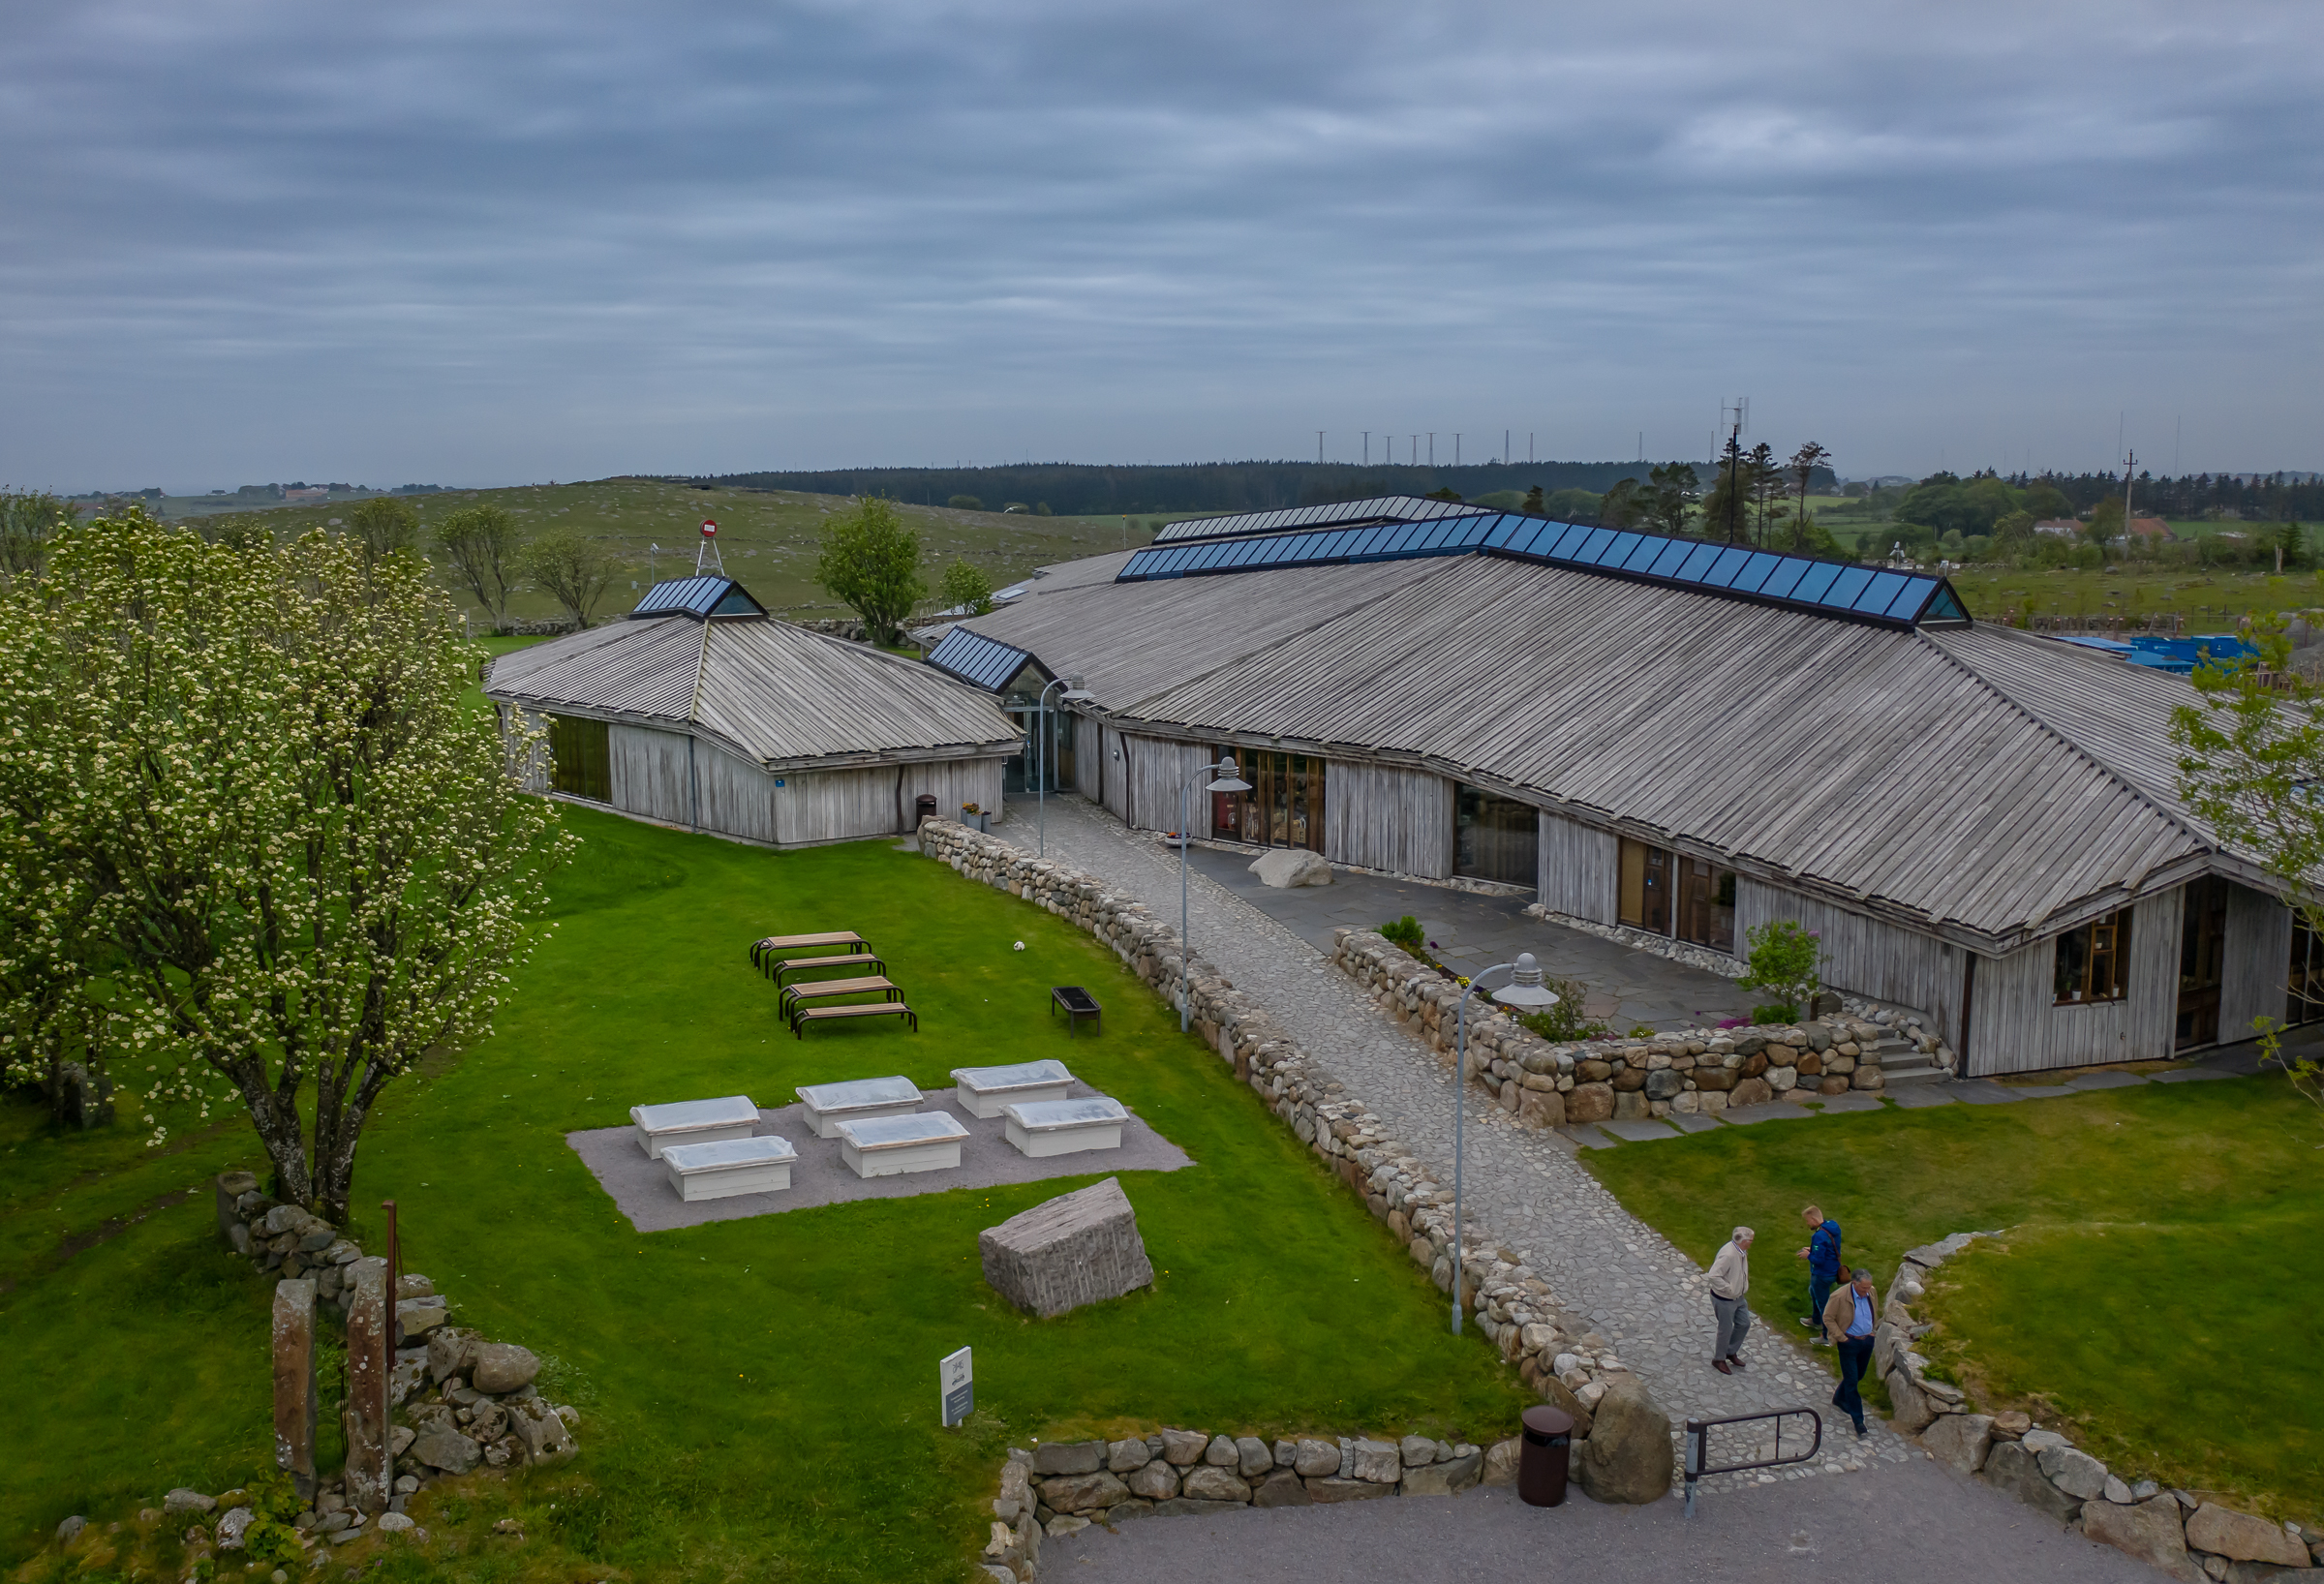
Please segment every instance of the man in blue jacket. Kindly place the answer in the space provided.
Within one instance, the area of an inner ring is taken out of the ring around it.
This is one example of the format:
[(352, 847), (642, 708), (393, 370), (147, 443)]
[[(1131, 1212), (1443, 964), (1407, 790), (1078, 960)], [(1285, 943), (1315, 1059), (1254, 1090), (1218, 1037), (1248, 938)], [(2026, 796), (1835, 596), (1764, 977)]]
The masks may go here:
[(1810, 1231), (1810, 1243), (1798, 1251), (1796, 1257), (1809, 1262), (1809, 1311), (1799, 1322), (1805, 1327), (1818, 1332), (1817, 1346), (1831, 1341), (1822, 1318), (1826, 1302), (1841, 1274), (1842, 1231), (1839, 1224), (1826, 1218), (1818, 1205), (1810, 1204), (1802, 1211), (1803, 1219)]

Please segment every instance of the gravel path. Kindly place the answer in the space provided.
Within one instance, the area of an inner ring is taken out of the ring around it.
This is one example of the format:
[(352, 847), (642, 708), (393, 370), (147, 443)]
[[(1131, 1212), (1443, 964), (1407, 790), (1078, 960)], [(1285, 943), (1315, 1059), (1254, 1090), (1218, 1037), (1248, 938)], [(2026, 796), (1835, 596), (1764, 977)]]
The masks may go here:
[[(1827, 1408), (1832, 1377), (1807, 1349), (1790, 1311), (1805, 1305), (1792, 1222), (1761, 1227), (1754, 1295), (1765, 1307), (1744, 1351), (1750, 1369), (1725, 1377), (1708, 1365), (1710, 1315), (1702, 1269), (1627, 1210), (1574, 1160), (1572, 1143), (1557, 1135), (1522, 1127), (1474, 1089), (1467, 1117), (1464, 1196), (1471, 1237), (1505, 1242), (1548, 1286), (1564, 1308), (1589, 1317), (1675, 1422), (1814, 1405), (1826, 1413), (1824, 1455), (1818, 1463), (1736, 1479), (1796, 1478), (1914, 1457), (1915, 1451), (1873, 1416), (1871, 1438), (1859, 1444), (1844, 1416)], [(1192, 946), (1264, 1004), (1287, 1031), (1376, 1112), (1446, 1184), (1452, 1182), (1452, 1064), (1406, 1031), (1299, 935), (1195, 870), (1188, 880)], [(1087, 871), (1176, 923), (1179, 884), (1177, 858), (1149, 833), (1132, 833), (1078, 796), (1050, 799), (1047, 814), (1047, 854)], [(1032, 833), (1014, 811), (1000, 835), (1030, 849)]]

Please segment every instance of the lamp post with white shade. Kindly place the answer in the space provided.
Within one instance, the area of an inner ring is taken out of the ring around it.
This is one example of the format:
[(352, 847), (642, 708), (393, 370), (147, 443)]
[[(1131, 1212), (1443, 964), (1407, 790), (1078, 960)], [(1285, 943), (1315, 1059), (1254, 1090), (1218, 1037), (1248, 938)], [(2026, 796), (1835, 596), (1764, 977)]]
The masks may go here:
[(1521, 953), (1513, 963), (1494, 964), (1472, 977), (1458, 1004), (1454, 1092), (1455, 1113), (1455, 1193), (1452, 1280), (1452, 1329), (1456, 1336), (1463, 1332), (1463, 1183), (1462, 1161), (1465, 1077), (1466, 1011), (1469, 997), (1482, 988), (1485, 976), (1512, 969), (1513, 983), (1487, 995), (1498, 1005), (1523, 1011), (1538, 1011), (1559, 1003), (1560, 997), (1544, 986), (1544, 972), (1531, 953)]
[(1240, 778), (1235, 758), (1230, 753), (1216, 763), (1201, 767), (1187, 777), (1181, 787), (1181, 817), (1177, 835), (1181, 854), (1181, 1032), (1190, 1027), (1191, 987), (1189, 966), (1187, 853), (1190, 845), (1190, 796), (1193, 782), (1204, 775), (1217, 773), (1217, 778), (1208, 783), (1206, 790), (1212, 793), (1248, 791), (1252, 785)]
[(1048, 776), (1051, 736), (1047, 727), (1048, 696), (1052, 688), (1062, 686), (1067, 690), (1060, 695), (1060, 702), (1080, 702), (1095, 696), (1082, 686), (1083, 680), (1079, 675), (1055, 678), (1041, 689), (1038, 704), (1039, 708), (1035, 766), (1037, 807), (1037, 856), (1045, 857), (1045, 794)]

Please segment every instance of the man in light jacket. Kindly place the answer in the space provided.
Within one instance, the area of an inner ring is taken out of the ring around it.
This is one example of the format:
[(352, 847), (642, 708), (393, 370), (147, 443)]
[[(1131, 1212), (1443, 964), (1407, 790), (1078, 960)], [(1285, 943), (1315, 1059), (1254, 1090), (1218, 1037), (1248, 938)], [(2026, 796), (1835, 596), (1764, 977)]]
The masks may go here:
[(1841, 1371), (1841, 1382), (1831, 1401), (1850, 1416), (1859, 1440), (1868, 1435), (1858, 1384), (1871, 1358), (1880, 1305), (1871, 1269), (1861, 1266), (1853, 1271), (1850, 1282), (1831, 1293), (1820, 1317), (1825, 1330), (1835, 1341)]
[(1748, 1253), (1756, 1234), (1749, 1226), (1738, 1226), (1715, 1258), (1707, 1278), (1715, 1315), (1713, 1368), (1726, 1375), (1745, 1366), (1738, 1354), (1750, 1326), (1751, 1315), (1745, 1301), (1749, 1286)]

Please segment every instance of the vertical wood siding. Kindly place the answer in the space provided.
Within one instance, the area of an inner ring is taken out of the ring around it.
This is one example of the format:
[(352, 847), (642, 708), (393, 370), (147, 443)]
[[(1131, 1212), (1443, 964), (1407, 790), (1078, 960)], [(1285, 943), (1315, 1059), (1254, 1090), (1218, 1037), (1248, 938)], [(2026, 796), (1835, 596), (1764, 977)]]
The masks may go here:
[(896, 768), (874, 767), (867, 769), (784, 774), (784, 786), (773, 790), (775, 840), (783, 844), (819, 842), (896, 832), (899, 828), (896, 813)]
[(1453, 783), (1445, 777), (1420, 771), (1332, 760), (1327, 764), (1324, 856), (1334, 861), (1427, 878), (1444, 878), (1452, 875), (1453, 856)]
[(2291, 908), (2264, 893), (2237, 884), (2229, 889), (2222, 967), (2219, 1036), (2222, 1045), (2252, 1038), (2252, 1020), (2262, 1016), (2281, 1021), (2286, 1016), (2288, 967), (2293, 920)]
[[(1115, 772), (1127, 768), (1122, 777), (1127, 804), (1126, 819), (1134, 828), (1160, 831), (1177, 830), (1179, 821), (1181, 787), (1197, 768), (1214, 761), (1208, 746), (1159, 738), (1127, 736), (1120, 740), (1124, 752), (1124, 764), (1108, 763), (1108, 799), (1112, 799)], [(1207, 796), (1198, 784), (1187, 803), (1189, 820), (1200, 833), (1208, 830), (1209, 810)]]
[[(504, 742), (507, 748), (509, 765), (522, 790), (536, 794), (546, 793), (551, 787), (553, 761), (545, 734), (527, 752), (517, 747), (513, 732), (518, 712), (515, 706), (501, 702), (496, 705)], [(539, 716), (529, 716), (526, 722), (537, 731), (544, 723)]]
[(698, 783), (700, 827), (705, 830), (764, 842), (776, 841), (775, 800), (781, 795), (762, 768), (707, 744), (697, 745), (695, 768)]
[(1967, 1052), (1972, 1077), (2170, 1057), (2174, 1047), (2184, 887), (2136, 904), (2132, 912), (2129, 975), (2125, 998), (2112, 1003), (2055, 1006), (2056, 939), (2044, 939), (2001, 959), (1979, 958)]
[[(1819, 935), (1822, 979), (1832, 988), (1907, 1007), (1935, 1017), (1939, 1034), (1958, 1051), (1966, 960), (1964, 948), (1749, 877), (1737, 877), (1734, 955), (1748, 956), (1747, 930), (1775, 920), (1791, 920)], [(1988, 991), (1981, 967), (1974, 996), (1981, 1003)]]
[(688, 762), (688, 735), (619, 724), (608, 726), (608, 739), (612, 804), (617, 808), (665, 822), (687, 824), (692, 819)]
[(1539, 898), (1551, 910), (1607, 926), (1618, 924), (1618, 838), (1612, 835), (1544, 810), (1540, 815)]
[(960, 819), (963, 804), (973, 802), (982, 808), (998, 809), (1002, 805), (1003, 760), (994, 758), (914, 764), (904, 767), (901, 816), (889, 828), (907, 832), (913, 828), (916, 796), (926, 792), (937, 798), (936, 816), (947, 819)]

